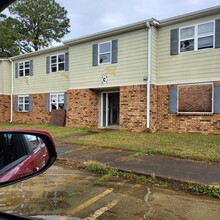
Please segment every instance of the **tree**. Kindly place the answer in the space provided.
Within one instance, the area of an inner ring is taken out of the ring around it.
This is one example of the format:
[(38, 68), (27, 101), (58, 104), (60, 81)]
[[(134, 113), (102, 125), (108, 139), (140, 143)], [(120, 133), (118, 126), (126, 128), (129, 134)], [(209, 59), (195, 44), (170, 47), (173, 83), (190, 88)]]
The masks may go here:
[(0, 14), (0, 53), (0, 57), (9, 57), (13, 56), (18, 55), (20, 51), (16, 44), (16, 42), (20, 37), (20, 36), (16, 28), (17, 20), (14, 19), (9, 17), (8, 19), (7, 16), (3, 14)]
[(16, 27), (19, 33), (22, 37), (16, 42), (22, 53), (36, 51), (42, 48), (48, 47), (53, 41), (60, 42), (62, 38), (63, 38), (65, 34), (69, 33), (70, 21), (67, 17), (67, 11), (57, 3), (53, 0), (36, 0), (32, 1), (28, 0), (19, 0), (12, 4), (9, 8), (10, 13), (17, 19)]

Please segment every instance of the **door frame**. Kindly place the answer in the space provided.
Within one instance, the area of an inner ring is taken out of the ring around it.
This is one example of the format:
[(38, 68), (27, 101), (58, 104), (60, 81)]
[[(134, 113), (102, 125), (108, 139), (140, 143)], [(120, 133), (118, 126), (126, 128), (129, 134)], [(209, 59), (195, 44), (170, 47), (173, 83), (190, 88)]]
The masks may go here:
[[(109, 125), (108, 121), (109, 115), (109, 98), (108, 94), (113, 93), (119, 93), (120, 95), (120, 91), (104, 91), (102, 92), (101, 93), (101, 127), (108, 127)], [(103, 126), (103, 97), (105, 93), (106, 95), (106, 101), (105, 99), (106, 107), (106, 117), (105, 115), (106, 119), (106, 124), (107, 125)], [(119, 105), (120, 103), (120, 97), (119, 99)], [(119, 110), (120, 112), (120, 109)]]

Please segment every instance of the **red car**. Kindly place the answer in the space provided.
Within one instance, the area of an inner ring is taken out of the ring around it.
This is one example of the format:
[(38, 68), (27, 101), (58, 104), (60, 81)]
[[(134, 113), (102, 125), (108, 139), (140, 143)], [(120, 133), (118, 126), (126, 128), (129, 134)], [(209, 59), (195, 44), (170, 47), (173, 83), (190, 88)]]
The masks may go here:
[[(0, 131), (0, 187), (2, 187), (30, 178), (39, 174), (43, 172), (49, 168), (53, 164), (57, 157), (54, 141), (49, 133), (45, 131), (21, 130), (12, 130), (8, 131)], [(20, 217), (5, 213), (0, 213), (0, 220), (23, 220), (28, 218)]]
[(0, 133), (0, 182), (3, 182), (23, 177), (25, 175), (29, 175), (37, 171), (42, 169), (48, 162), (49, 156), (46, 146), (42, 139), (35, 135), (22, 134), (10, 133)]

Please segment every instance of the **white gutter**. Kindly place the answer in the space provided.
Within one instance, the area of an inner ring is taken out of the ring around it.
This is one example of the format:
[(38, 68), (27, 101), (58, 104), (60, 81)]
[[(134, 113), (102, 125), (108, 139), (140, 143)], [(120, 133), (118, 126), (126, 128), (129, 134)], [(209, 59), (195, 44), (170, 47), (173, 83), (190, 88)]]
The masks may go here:
[(12, 123), (13, 119), (13, 100), (14, 86), (14, 77), (13, 79), (14, 75), (14, 64), (12, 60), (11, 59), (10, 57), (9, 60), (11, 63), (11, 93), (10, 98), (11, 104), (10, 108), (11, 106), (10, 111), (10, 123)]
[(148, 31), (148, 68), (147, 85), (147, 104), (146, 121), (146, 126), (149, 130), (150, 126), (150, 91), (151, 93), (150, 89), (152, 70), (152, 30), (150, 22), (146, 22), (146, 24)]

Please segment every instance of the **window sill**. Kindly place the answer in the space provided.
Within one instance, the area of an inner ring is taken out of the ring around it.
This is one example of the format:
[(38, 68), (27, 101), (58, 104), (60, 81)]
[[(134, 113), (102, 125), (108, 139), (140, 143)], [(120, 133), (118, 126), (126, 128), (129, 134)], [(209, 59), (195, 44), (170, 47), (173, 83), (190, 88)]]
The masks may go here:
[(211, 48), (197, 49), (189, 51), (181, 52), (179, 51), (178, 55), (183, 55), (191, 53), (196, 53), (209, 52), (209, 50), (212, 50), (216, 48), (214, 47)]
[(210, 113), (206, 113), (204, 112), (205, 113), (200, 112), (196, 113), (195, 111), (194, 113), (188, 112), (189, 113), (185, 112), (187, 113), (179, 112), (178, 111), (177, 115), (182, 116), (211, 116), (215, 113), (208, 112)]

